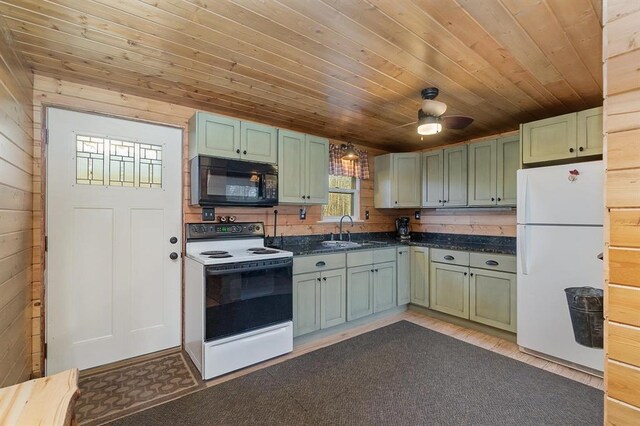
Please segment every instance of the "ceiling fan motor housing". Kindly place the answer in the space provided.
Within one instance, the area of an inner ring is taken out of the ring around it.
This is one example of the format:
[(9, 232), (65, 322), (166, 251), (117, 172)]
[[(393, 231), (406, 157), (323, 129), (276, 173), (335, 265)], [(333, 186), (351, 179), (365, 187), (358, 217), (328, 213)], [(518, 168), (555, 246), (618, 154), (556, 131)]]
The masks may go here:
[(435, 87), (429, 87), (431, 88), (426, 88), (421, 91), (421, 95), (422, 99), (429, 100), (435, 99), (439, 93), (439, 89)]

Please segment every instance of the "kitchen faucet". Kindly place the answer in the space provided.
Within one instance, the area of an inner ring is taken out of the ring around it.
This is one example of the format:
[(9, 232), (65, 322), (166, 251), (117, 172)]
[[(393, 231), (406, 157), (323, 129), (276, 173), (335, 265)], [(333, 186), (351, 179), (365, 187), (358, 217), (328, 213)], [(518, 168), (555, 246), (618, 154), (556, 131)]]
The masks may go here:
[(343, 215), (340, 220), (339, 225), (339, 240), (342, 241), (342, 236), (343, 232), (342, 231), (343, 219), (346, 217), (350, 219), (351, 223), (351, 227), (355, 226), (352, 218), (350, 215)]

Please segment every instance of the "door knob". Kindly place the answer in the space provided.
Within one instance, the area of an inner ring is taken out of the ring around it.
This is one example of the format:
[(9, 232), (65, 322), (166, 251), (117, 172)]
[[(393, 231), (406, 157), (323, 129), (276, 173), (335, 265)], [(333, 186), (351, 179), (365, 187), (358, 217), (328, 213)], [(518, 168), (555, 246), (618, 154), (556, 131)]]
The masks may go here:
[(176, 244), (178, 240), (176, 237), (171, 237), (169, 241), (170, 241), (171, 244)]
[(171, 260), (176, 260), (178, 258), (178, 254), (176, 252), (172, 252), (169, 256)]

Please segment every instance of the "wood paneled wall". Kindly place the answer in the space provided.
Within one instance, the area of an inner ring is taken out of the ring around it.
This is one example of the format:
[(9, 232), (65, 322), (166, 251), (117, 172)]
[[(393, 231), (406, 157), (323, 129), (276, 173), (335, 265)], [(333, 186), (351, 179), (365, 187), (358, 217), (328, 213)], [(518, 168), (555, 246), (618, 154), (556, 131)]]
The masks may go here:
[(451, 211), (428, 209), (423, 209), (421, 212), (421, 218), (418, 222), (413, 219), (413, 210), (411, 213), (411, 230), (417, 232), (449, 233), (456, 234), (466, 234), (490, 236), (499, 236), (516, 237), (516, 213), (515, 209), (511, 211), (473, 211), (468, 212), (463, 209), (458, 209)]
[[(34, 146), (39, 158), (41, 151), (42, 110), (44, 106), (56, 106), (172, 125), (186, 128), (188, 120), (196, 110), (191, 108), (156, 100), (129, 95), (124, 93), (51, 78), (36, 74), (34, 84), (33, 102), (35, 138)], [(35, 307), (33, 325), (33, 373), (38, 376), (42, 371), (43, 357), (41, 346), (42, 337), (41, 332), (44, 328), (44, 308), (43, 270), (44, 254), (43, 248), (45, 225), (43, 211), (44, 201), (40, 198), (44, 192), (42, 176), (43, 170), (38, 161), (34, 168), (34, 186), (37, 192), (34, 205), (34, 238), (35, 242), (34, 255), (34, 280), (33, 303)], [(298, 219), (300, 206), (279, 206), (275, 208), (216, 208), (216, 215), (235, 215), (238, 221), (263, 221), (267, 227), (267, 232), (273, 233), (273, 210), (278, 209), (278, 234), (291, 235), (326, 233), (338, 231), (334, 223), (319, 224), (321, 211), (319, 206), (308, 207), (306, 220)], [(368, 150), (371, 160), (372, 178), (361, 183), (361, 215), (363, 219), (365, 210), (370, 210), (370, 220), (357, 223), (352, 232), (379, 231), (394, 230), (394, 219), (402, 212), (377, 210), (373, 208), (373, 157), (384, 152), (370, 148), (358, 147)], [(184, 222), (201, 222), (201, 209), (189, 206), (189, 177), (187, 132), (184, 132), (183, 147), (183, 180), (184, 186), (183, 201)]]
[(606, 253), (605, 282), (606, 353), (605, 374), (605, 420), (607, 424), (623, 425), (640, 424), (640, 66), (640, 33), (638, 25), (640, 21), (640, 3), (633, 1), (611, 0), (605, 7), (604, 65), (605, 87), (604, 116), (606, 172), (605, 196), (607, 211), (605, 226)]
[(28, 379), (31, 372), (31, 330), (32, 230), (33, 183), (32, 178), (33, 160), (33, 125), (31, 105), (31, 95), (33, 83), (32, 74), (25, 68), (12, 48), (12, 41), (6, 30), (4, 21), (0, 19), (0, 387), (11, 385)]

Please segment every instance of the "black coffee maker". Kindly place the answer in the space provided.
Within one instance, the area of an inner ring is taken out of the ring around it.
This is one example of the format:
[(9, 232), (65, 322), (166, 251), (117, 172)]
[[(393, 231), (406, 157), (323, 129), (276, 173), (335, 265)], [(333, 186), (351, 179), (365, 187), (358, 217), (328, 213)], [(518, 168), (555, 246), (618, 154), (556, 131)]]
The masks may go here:
[(400, 217), (395, 220), (397, 236), (401, 241), (408, 241), (410, 238), (410, 229), (409, 225), (410, 217)]

